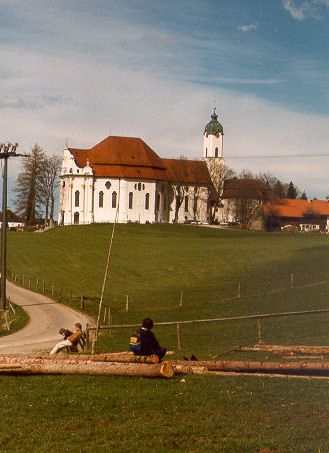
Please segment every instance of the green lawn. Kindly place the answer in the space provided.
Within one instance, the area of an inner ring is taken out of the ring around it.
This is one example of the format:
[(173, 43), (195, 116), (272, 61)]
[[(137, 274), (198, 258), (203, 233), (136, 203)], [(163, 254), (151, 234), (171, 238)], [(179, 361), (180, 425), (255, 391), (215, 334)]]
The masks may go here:
[[(49, 451), (123, 451), (242, 452), (283, 453), (307, 452), (329, 452), (328, 424), (329, 410), (328, 381), (286, 378), (186, 376), (184, 384), (179, 376), (169, 380), (109, 377), (55, 376), (13, 377), (2, 376), (0, 380), (4, 390), (0, 395), (1, 418), (0, 451)], [(115, 323), (138, 323), (146, 314), (158, 322), (329, 307), (329, 237), (324, 235), (276, 234), (221, 230), (177, 225), (132, 225), (117, 225), (105, 298), (106, 308), (110, 307)], [(77, 308), (81, 292), (86, 296), (85, 310), (92, 315), (96, 315), (112, 228), (109, 224), (60, 228), (44, 233), (10, 233), (8, 239), (8, 266), (20, 282), (34, 286), (37, 278), (40, 291), (45, 280), (45, 289), (49, 294), (53, 281), (56, 295), (61, 287), (61, 299)], [(230, 352), (235, 345), (254, 344), (257, 339), (257, 321), (230, 322), (182, 326), (183, 349), (176, 356), (195, 354), (200, 358), (228, 352), (225, 358), (258, 358), (281, 359), (268, 354), (258, 355)], [(329, 315), (320, 315), (267, 319), (263, 326), (265, 340), (270, 343), (305, 344), (329, 344), (328, 333)], [(117, 351), (126, 349), (131, 330), (103, 332), (100, 338), (99, 351)], [(157, 327), (155, 331), (161, 342), (170, 349), (176, 350), (176, 328)], [(125, 311), (126, 295), (129, 295), (129, 312)], [(183, 307), (178, 306), (183, 290)], [(292, 272), (294, 280), (293, 289), (290, 281)], [(237, 298), (239, 283), (241, 297)]]
[[(329, 237), (324, 235), (281, 234), (271, 233), (223, 230), (177, 225), (117, 225), (115, 233), (104, 305), (111, 308), (114, 323), (138, 323), (146, 316), (150, 316), (156, 321), (170, 321), (321, 308), (329, 307)], [(37, 277), (41, 290), (44, 280), (46, 291), (50, 292), (53, 281), (56, 295), (61, 288), (61, 299), (70, 304), (71, 291), (73, 295), (72, 305), (78, 309), (80, 305), (79, 297), (81, 293), (86, 297), (85, 310), (92, 315), (96, 315), (103, 280), (106, 258), (113, 225), (93, 225), (60, 228), (44, 233), (9, 233), (9, 267), (21, 282), (23, 273), (25, 286), (35, 286)], [(257, 321), (241, 321), (218, 324), (184, 326), (182, 330), (184, 353), (213, 354), (226, 351), (236, 345), (253, 344), (257, 338)], [(327, 344), (327, 330), (329, 315), (314, 315), (309, 317), (268, 320), (264, 322), (264, 337), (267, 342), (292, 343)], [(115, 331), (111, 337), (107, 333), (101, 336), (100, 350), (125, 350), (130, 332), (125, 330), (121, 332)], [(176, 327), (157, 329), (163, 342), (171, 349), (176, 348)], [(129, 313), (125, 311), (126, 295), (129, 295)], [(183, 308), (178, 306), (183, 290)], [(291, 288), (291, 273), (294, 280), (294, 288)], [(240, 284), (240, 298), (236, 297)]]
[(259, 452), (306, 453), (329, 452), (328, 425), (329, 402), (328, 393), (329, 382), (287, 379), (215, 377), (189, 376), (183, 384), (178, 377), (170, 380), (68, 376), (36, 376), (32, 377), (0, 377), (1, 391), (0, 398), (1, 415), (0, 436), (0, 450), (6, 452), (30, 451), (35, 452), (146, 452), (212, 452), (251, 453)]

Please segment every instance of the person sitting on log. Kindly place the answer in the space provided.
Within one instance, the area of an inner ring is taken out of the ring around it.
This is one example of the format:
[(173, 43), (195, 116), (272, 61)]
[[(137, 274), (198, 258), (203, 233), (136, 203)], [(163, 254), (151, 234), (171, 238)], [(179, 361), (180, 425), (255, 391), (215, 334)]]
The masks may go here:
[(153, 327), (153, 322), (150, 318), (146, 318), (142, 321), (142, 325), (132, 337), (131, 336), (129, 347), (132, 352), (137, 356), (157, 356), (159, 362), (164, 357), (167, 351), (166, 349), (160, 346), (155, 336), (151, 330)]
[(76, 331), (73, 333), (66, 329), (61, 328), (59, 331), (60, 334), (64, 336), (64, 339), (55, 345), (51, 351), (50, 350), (50, 355), (52, 355), (56, 354), (61, 350), (68, 347), (69, 347), (71, 351), (71, 348), (75, 348), (77, 351), (77, 346), (79, 342), (82, 335), (82, 327), (80, 323), (75, 323)]

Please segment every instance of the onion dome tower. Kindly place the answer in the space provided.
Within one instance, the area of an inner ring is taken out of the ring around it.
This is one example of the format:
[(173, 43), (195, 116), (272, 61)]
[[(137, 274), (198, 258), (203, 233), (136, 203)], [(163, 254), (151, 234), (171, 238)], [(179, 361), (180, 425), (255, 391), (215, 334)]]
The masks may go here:
[(211, 120), (209, 121), (205, 127), (204, 134), (204, 138), (203, 159), (211, 159), (215, 158), (222, 159), (223, 157), (223, 128), (222, 124), (218, 120), (218, 116), (216, 113), (216, 108), (214, 108), (214, 112), (211, 116)]

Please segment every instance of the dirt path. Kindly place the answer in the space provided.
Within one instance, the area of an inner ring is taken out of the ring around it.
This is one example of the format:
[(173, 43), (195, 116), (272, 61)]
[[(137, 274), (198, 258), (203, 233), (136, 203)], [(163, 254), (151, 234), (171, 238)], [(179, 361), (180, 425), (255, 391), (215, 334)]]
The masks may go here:
[(7, 281), (7, 294), (14, 303), (22, 307), (26, 311), (30, 318), (29, 323), (21, 330), (8, 336), (0, 337), (0, 354), (7, 353), (19, 353), (44, 352), (49, 351), (51, 347), (61, 339), (58, 330), (62, 327), (72, 329), (76, 322), (80, 322), (84, 328), (87, 322), (92, 323), (94, 322), (91, 318), (64, 305), (56, 302), (47, 297), (17, 286)]

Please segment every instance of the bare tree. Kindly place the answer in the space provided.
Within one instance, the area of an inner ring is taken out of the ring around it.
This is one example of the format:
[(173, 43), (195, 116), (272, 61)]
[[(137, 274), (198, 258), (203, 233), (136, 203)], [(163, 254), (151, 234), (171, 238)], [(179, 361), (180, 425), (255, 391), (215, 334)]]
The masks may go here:
[(18, 176), (14, 190), (15, 194), (14, 204), (18, 215), (24, 218), (25, 224), (30, 225), (36, 223), (36, 220), (41, 214), (43, 199), (43, 185), (45, 157), (44, 151), (40, 145), (35, 144), (29, 154), (29, 158), (22, 160), (22, 170)]
[(61, 168), (61, 164), (62, 160), (60, 156), (54, 154), (48, 157), (47, 155), (45, 158), (45, 162), (43, 180), (42, 187), (43, 199), (45, 214), (45, 224), (48, 224), (48, 222), (53, 223), (54, 217), (55, 193), (58, 188), (59, 184), (59, 176)]
[(269, 200), (271, 192), (268, 186), (257, 178), (254, 178), (251, 172), (244, 171), (240, 173), (239, 178), (235, 178), (227, 181), (225, 185), (224, 193), (224, 197), (229, 200), (230, 207), (234, 218), (242, 227), (248, 227), (251, 221), (259, 213), (261, 216), (261, 207), (264, 202)]
[(209, 194), (209, 219), (210, 223), (214, 223), (217, 210), (222, 206), (223, 195), (224, 189), (224, 184), (226, 180), (232, 179), (235, 175), (234, 170), (229, 167), (222, 162), (217, 159), (207, 159), (207, 165), (210, 177), (213, 185), (208, 188)]
[(185, 162), (187, 159), (181, 154), (180, 158), (174, 161), (172, 166), (173, 174), (175, 179), (172, 182), (172, 186), (175, 203), (175, 209), (174, 222), (177, 223), (178, 219), (179, 210), (183, 202), (185, 196), (188, 190), (188, 188), (184, 182), (186, 170)]

